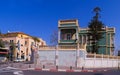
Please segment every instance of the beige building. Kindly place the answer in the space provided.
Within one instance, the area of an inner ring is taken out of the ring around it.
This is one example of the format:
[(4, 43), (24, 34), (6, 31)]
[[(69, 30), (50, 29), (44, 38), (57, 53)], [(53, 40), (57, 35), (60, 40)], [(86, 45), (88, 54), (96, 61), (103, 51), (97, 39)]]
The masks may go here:
[[(33, 37), (29, 35), (22, 32), (8, 32), (10, 33), (3, 34), (0, 38), (1, 39), (6, 42), (11, 43), (14, 43), (15, 47), (16, 45), (13, 56), (15, 61), (15, 59), (22, 59), (30, 61), (30, 59), (32, 55), (32, 50), (39, 50), (39, 47), (42, 46), (46, 45), (46, 42), (41, 39), (41, 38)], [(10, 44), (9, 45), (6, 47), (10, 47)], [(37, 40), (35, 39), (37, 38)]]

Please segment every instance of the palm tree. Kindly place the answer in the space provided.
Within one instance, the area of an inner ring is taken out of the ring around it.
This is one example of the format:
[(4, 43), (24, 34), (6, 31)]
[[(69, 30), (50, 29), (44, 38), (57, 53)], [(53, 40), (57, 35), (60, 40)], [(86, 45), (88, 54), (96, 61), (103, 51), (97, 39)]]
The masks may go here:
[(89, 30), (88, 31), (88, 35), (89, 39), (87, 40), (92, 41), (91, 45), (92, 43), (92, 53), (98, 53), (98, 47), (99, 49), (98, 42), (99, 40), (103, 38), (103, 35), (101, 31), (103, 31), (104, 24), (100, 21), (99, 20), (100, 16), (99, 12), (102, 10), (98, 7), (97, 7), (93, 9), (93, 12), (95, 12), (95, 15), (91, 21), (88, 26)]

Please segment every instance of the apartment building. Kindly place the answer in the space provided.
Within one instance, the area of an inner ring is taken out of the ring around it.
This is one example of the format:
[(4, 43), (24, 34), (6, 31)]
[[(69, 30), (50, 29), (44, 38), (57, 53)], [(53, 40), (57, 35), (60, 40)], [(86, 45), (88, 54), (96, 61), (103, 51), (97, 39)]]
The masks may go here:
[(39, 47), (42, 46), (46, 45), (46, 42), (40, 38), (35, 37), (40, 41), (36, 41), (34, 38), (34, 37), (31, 36), (22, 32), (9, 32), (5, 34), (2, 34), (2, 36), (0, 38), (1, 39), (7, 43), (9, 44), (6, 44), (6, 47), (10, 48), (12, 43), (13, 44), (15, 45), (15, 49), (13, 54), (11, 54), (11, 55), (13, 59), (14, 60), (19, 59), (23, 59), (29, 61), (31, 60), (32, 52), (35, 50), (39, 50)]

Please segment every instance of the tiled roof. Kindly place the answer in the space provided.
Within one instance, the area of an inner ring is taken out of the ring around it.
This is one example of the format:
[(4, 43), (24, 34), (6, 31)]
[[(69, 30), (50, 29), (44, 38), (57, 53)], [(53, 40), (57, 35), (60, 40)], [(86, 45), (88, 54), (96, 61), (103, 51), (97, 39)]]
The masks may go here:
[(0, 37), (15, 37), (19, 34), (27, 35), (28, 36), (33, 37), (29, 35), (22, 32), (9, 32), (5, 34), (0, 35), (2, 36)]

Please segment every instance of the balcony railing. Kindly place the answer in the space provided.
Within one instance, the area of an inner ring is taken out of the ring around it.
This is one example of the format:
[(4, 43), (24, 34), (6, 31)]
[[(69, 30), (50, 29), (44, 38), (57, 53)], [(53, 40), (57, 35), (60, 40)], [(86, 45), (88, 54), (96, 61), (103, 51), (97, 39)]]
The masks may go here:
[(74, 40), (60, 40), (60, 43), (76, 43), (76, 41)]
[(107, 55), (97, 54), (87, 54), (87, 58), (103, 58), (116, 59), (120, 59), (120, 57), (118, 56)]
[(106, 28), (110, 31), (114, 31), (114, 28)]
[[(56, 47), (54, 46), (42, 46), (38, 49), (41, 50), (77, 50), (77, 46), (75, 45), (61, 45), (57, 46)], [(79, 45), (79, 50), (86, 50), (86, 45)]]
[(74, 50), (78, 47), (76, 46), (72, 45), (74, 46), (68, 45), (61, 45), (57, 47), (59, 48), (57, 49), (62, 50)]

